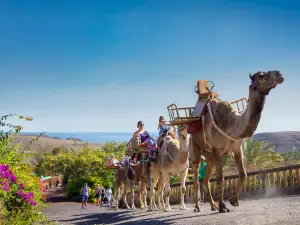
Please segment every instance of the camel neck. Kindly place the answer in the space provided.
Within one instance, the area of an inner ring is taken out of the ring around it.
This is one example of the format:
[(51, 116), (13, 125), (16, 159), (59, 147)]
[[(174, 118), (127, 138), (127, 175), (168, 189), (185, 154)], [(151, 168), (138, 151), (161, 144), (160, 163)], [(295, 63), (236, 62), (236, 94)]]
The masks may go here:
[(233, 129), (231, 129), (231, 133), (234, 137), (241, 138), (245, 138), (252, 137), (259, 123), (264, 106), (266, 97), (267, 96), (263, 95), (256, 91), (252, 91), (250, 86), (249, 89), (249, 96), (248, 101), (247, 108), (243, 114), (241, 115), (234, 115), (234, 117), (232, 121), (233, 125)]

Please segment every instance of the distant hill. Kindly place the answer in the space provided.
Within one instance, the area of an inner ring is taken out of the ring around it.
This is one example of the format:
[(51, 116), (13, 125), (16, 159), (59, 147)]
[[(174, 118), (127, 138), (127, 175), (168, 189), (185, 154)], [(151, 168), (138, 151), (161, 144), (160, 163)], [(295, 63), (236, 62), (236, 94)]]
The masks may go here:
[(256, 140), (265, 141), (269, 143), (269, 145), (274, 145), (274, 151), (282, 153), (286, 152), (295, 151), (296, 149), (300, 149), (300, 132), (298, 131), (284, 131), (282, 132), (272, 132), (260, 133), (256, 134), (253, 136)]
[[(63, 140), (58, 137), (51, 138), (46, 136), (41, 136), (37, 142), (32, 144), (30, 148), (31, 150), (41, 152), (50, 152), (52, 151), (54, 147), (58, 147), (62, 146), (67, 147), (71, 147), (77, 149), (90, 147), (95, 148), (100, 148), (104, 145), (100, 143), (94, 143), (81, 141), (76, 139), (68, 138), (68, 140)], [(30, 142), (30, 141), (36, 137), (37, 136), (31, 135), (19, 135), (13, 140), (14, 144), (21, 144), (21, 148)]]

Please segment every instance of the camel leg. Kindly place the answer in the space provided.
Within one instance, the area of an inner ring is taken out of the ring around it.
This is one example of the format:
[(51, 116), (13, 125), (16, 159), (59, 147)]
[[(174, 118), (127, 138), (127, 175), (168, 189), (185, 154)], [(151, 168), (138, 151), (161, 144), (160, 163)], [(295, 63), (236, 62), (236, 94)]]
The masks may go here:
[(119, 202), (120, 190), (120, 186), (118, 185), (116, 189), (116, 211), (119, 211)]
[(200, 165), (201, 149), (192, 141), (193, 154), (192, 155), (191, 160), (194, 177), (194, 191), (196, 200), (196, 204), (195, 207), (194, 212), (200, 212), (200, 205), (198, 191), (199, 186), (198, 173)]
[(147, 208), (148, 207), (147, 202), (147, 183), (143, 183), (144, 186), (143, 191), (143, 200), (145, 208)]
[(135, 201), (134, 196), (135, 196), (134, 189), (134, 183), (132, 182), (130, 182), (131, 197), (131, 209), (135, 209), (135, 208), (134, 199)]
[(159, 176), (159, 171), (155, 169), (154, 170), (151, 166), (150, 174), (151, 172), (150, 187), (149, 199), (150, 199), (149, 207), (148, 211), (152, 211), (156, 210), (155, 197), (155, 192), (154, 188), (157, 180)]
[(184, 198), (186, 191), (186, 185), (185, 187), (186, 178), (188, 174), (188, 166), (181, 174), (181, 187), (180, 191), (181, 193), (181, 197), (180, 208), (178, 209), (182, 210), (186, 210), (185, 201), (184, 203)]
[(217, 155), (214, 156), (216, 156), (215, 160), (216, 158), (215, 164), (216, 162), (216, 180), (217, 188), (219, 199), (219, 212), (222, 213), (230, 212), (230, 209), (227, 208), (224, 202), (224, 189), (223, 191), (224, 177), (222, 167), (221, 156)]
[(124, 185), (124, 190), (123, 197), (125, 206), (127, 209), (131, 209), (130, 208), (127, 202), (127, 197), (129, 186), (129, 184), (127, 183), (125, 184)]
[(204, 179), (204, 183), (205, 189), (206, 192), (211, 206), (211, 210), (213, 211), (217, 211), (215, 210), (219, 209), (217, 205), (214, 201), (211, 194), (211, 190), (209, 184), (209, 180), (211, 176), (214, 166), (214, 155), (210, 153), (206, 152), (204, 152), (204, 157), (205, 155), (207, 165), (206, 170), (206, 175)]
[[(158, 209), (156, 204), (156, 200), (155, 193), (157, 196), (157, 193), (154, 188), (154, 192), (152, 193), (154, 193), (153, 198), (153, 206), (156, 211)], [(158, 177), (153, 184), (153, 187), (156, 187), (158, 183)]]
[(145, 208), (144, 195), (144, 191), (145, 185), (144, 183), (140, 181), (139, 185), (139, 189), (140, 203), (140, 208), (143, 209)]
[(164, 180), (164, 176), (163, 178), (162, 172), (159, 177), (158, 184), (158, 188), (157, 192), (158, 198), (158, 207), (156, 208), (160, 209), (164, 209), (165, 207), (164, 201), (163, 198), (163, 193), (165, 185)]
[(247, 178), (247, 174), (245, 168), (244, 169), (243, 153), (241, 150), (239, 153), (235, 153), (234, 156), (236, 164), (238, 168), (239, 174), (239, 180), (236, 188), (236, 192), (232, 197), (230, 200), (230, 204), (235, 207), (240, 205), (239, 204), (238, 201), (240, 192), (241, 192), (242, 187), (244, 183)]
[(147, 207), (147, 181), (141, 180), (140, 183), (140, 199), (141, 207), (139, 208), (144, 209)]
[(164, 179), (164, 183), (166, 184), (165, 191), (166, 200), (165, 209), (164, 211), (166, 212), (167, 211), (171, 211), (171, 208), (169, 202), (171, 192), (170, 183), (170, 177), (168, 176), (167, 175)]

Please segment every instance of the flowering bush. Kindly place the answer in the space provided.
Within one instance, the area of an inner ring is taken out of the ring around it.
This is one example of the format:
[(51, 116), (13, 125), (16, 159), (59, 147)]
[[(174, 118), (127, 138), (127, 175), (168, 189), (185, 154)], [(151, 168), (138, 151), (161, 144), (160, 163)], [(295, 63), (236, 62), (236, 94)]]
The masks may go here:
[[(24, 152), (29, 148), (30, 144), (23, 149), (19, 149), (19, 146), (12, 143), (13, 138), (19, 133), (22, 128), (21, 126), (15, 126), (9, 123), (5, 122), (6, 118), (14, 115), (8, 115), (6, 116), (0, 117), (0, 126), (3, 127), (9, 128), (9, 131), (5, 132), (0, 129), (0, 224), (38, 224), (36, 223), (43, 224), (48, 223), (44, 214), (39, 210), (46, 205), (45, 204), (43, 198), (43, 193), (40, 188), (41, 184), (40, 178), (33, 174), (33, 169), (28, 163), (27, 156)], [(21, 119), (30, 120), (33, 118), (18, 116)]]
[(7, 165), (3, 164), (5, 165), (0, 165), (0, 176), (2, 181), (0, 181), (0, 183), (5, 191), (8, 192), (10, 191), (11, 186), (13, 186), (16, 191), (15, 191), (19, 197), (19, 202), (21, 202), (20, 198), (21, 199), (29, 203), (33, 206), (37, 206), (37, 203), (33, 200), (34, 198), (34, 193), (31, 192), (27, 193), (23, 192), (26, 188), (24, 184), (23, 183), (19, 183), (17, 182), (17, 178), (12, 172), (10, 169), (9, 165)]

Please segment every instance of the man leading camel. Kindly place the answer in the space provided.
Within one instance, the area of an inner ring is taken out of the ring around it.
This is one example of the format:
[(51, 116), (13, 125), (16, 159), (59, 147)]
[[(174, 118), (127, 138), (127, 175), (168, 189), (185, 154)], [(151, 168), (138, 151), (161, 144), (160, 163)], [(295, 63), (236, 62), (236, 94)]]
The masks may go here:
[(204, 180), (206, 173), (206, 165), (205, 158), (202, 154), (200, 162), (199, 176), (200, 188), (200, 195), (199, 199), (200, 201), (200, 205), (203, 205), (204, 199)]

